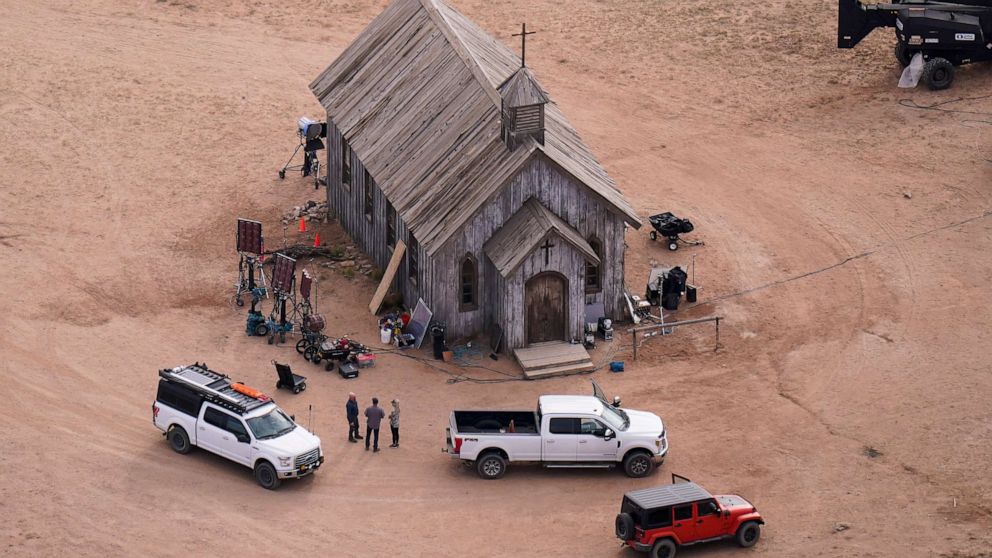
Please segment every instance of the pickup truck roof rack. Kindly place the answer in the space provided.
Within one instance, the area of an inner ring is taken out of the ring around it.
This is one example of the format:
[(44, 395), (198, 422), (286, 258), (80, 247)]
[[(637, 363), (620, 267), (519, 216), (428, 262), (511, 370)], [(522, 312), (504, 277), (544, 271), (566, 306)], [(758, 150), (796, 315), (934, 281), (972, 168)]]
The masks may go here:
[(206, 400), (217, 405), (241, 414), (247, 413), (273, 401), (265, 395), (254, 397), (238, 391), (231, 387), (232, 383), (229, 376), (209, 369), (205, 363), (197, 363), (191, 365), (181, 366), (170, 369), (163, 369), (159, 371), (160, 377), (167, 381), (178, 384), (199, 394)]

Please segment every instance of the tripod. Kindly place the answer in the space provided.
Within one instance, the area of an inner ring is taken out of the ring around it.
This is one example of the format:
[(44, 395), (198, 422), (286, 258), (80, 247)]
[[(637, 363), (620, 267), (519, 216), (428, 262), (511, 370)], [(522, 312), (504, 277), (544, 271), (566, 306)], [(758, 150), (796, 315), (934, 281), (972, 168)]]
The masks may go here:
[[(236, 292), (232, 299), (238, 307), (244, 307), (244, 302), (242, 298), (245, 293), (251, 294), (252, 298), (252, 312), (259, 297), (259, 295), (268, 297), (266, 285), (266, 280), (264, 272), (256, 256), (249, 254), (241, 253), (239, 264), (239, 277), (236, 285)], [(258, 270), (260, 287), (256, 284), (255, 273), (256, 269)]]
[[(303, 177), (312, 175), (314, 179), (315, 190), (321, 185), (320, 170), (320, 161), (316, 152), (323, 149), (323, 143), (317, 138), (308, 139), (304, 131), (298, 132), (299, 142), (291, 156), (284, 166), (278, 173), (280, 179), (285, 179), (287, 170), (299, 171)], [(299, 165), (291, 165), (297, 154), (302, 149), (304, 153), (303, 163)]]
[[(268, 329), (268, 343), (272, 345), (275, 341), (275, 337), (278, 333), (280, 343), (285, 343), (286, 333), (292, 331), (295, 322), (299, 319), (297, 305), (293, 291), (295, 286), (295, 276), (290, 283), (288, 291), (275, 290), (276, 299), (267, 321)], [(291, 315), (287, 318), (287, 309), (290, 309)]]

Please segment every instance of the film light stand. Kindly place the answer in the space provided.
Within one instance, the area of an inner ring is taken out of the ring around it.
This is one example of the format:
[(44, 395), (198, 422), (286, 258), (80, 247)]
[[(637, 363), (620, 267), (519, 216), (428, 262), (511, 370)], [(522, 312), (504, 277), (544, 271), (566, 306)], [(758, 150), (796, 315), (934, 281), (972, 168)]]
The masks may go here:
[[(256, 305), (263, 297), (268, 299), (268, 292), (266, 279), (263, 267), (258, 256), (254, 254), (244, 253), (239, 253), (240, 258), (239, 267), (239, 276), (234, 297), (235, 302), (238, 307), (244, 307), (243, 294), (248, 293), (251, 298), (251, 312), (256, 311)], [(258, 279), (256, 282), (256, 270), (258, 274)]]
[[(275, 301), (269, 316), (269, 332), (268, 343), (272, 345), (275, 341), (275, 335), (279, 333), (279, 342), (284, 344), (286, 332), (292, 330), (292, 322), (287, 319), (287, 304), (293, 297), (292, 293), (274, 289)], [(295, 277), (292, 283), (290, 289), (295, 282)], [(293, 303), (295, 308), (295, 299)]]
[(268, 328), (268, 344), (274, 344), (276, 332), (279, 334), (279, 343), (285, 342), (286, 333), (292, 331), (293, 325), (292, 321), (287, 320), (287, 302), (292, 301), (294, 315), (296, 307), (295, 294), (295, 272), (296, 260), (277, 253), (273, 274), (272, 288), (275, 296), (275, 300), (267, 322)]
[[(324, 145), (320, 138), (326, 137), (326, 122), (317, 122), (305, 117), (300, 117), (297, 122), (297, 133), (299, 141), (293, 153), (287, 162), (278, 172), (279, 178), (284, 180), (287, 170), (299, 171), (303, 177), (313, 175), (315, 189), (319, 187), (322, 181), (320, 177), (320, 159), (317, 155), (317, 151), (324, 149)], [(296, 156), (302, 148), (304, 155), (303, 163), (299, 165), (291, 165)]]
[[(239, 275), (233, 300), (238, 307), (245, 305), (242, 298), (245, 293), (249, 293), (252, 298), (252, 312), (256, 312), (255, 305), (263, 296), (267, 298), (267, 289), (265, 275), (261, 265), (261, 258), (264, 242), (261, 222), (241, 218), (237, 219), (236, 239), (236, 250), (239, 255)], [(261, 287), (256, 283), (255, 274), (257, 269)]]

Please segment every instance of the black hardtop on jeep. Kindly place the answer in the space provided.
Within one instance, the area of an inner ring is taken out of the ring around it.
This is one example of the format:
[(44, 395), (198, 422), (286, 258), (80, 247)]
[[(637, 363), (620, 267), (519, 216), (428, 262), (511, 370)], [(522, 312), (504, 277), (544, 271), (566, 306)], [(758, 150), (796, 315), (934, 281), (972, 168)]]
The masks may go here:
[(647, 510), (711, 499), (714, 497), (706, 490), (693, 482), (683, 482), (627, 492), (624, 497), (624, 509), (628, 502), (643, 510)]

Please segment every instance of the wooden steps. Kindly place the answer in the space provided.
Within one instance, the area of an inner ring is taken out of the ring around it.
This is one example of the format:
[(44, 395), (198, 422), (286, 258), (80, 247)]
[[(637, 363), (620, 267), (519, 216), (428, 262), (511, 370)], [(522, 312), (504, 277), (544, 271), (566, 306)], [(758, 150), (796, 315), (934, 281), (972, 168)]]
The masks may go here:
[(546, 343), (536, 344), (529, 347), (514, 350), (514, 356), (523, 369), (525, 379), (532, 379), (579, 372), (586, 372), (594, 370), (594, 366), (588, 353), (582, 345), (563, 342), (550, 342)]

